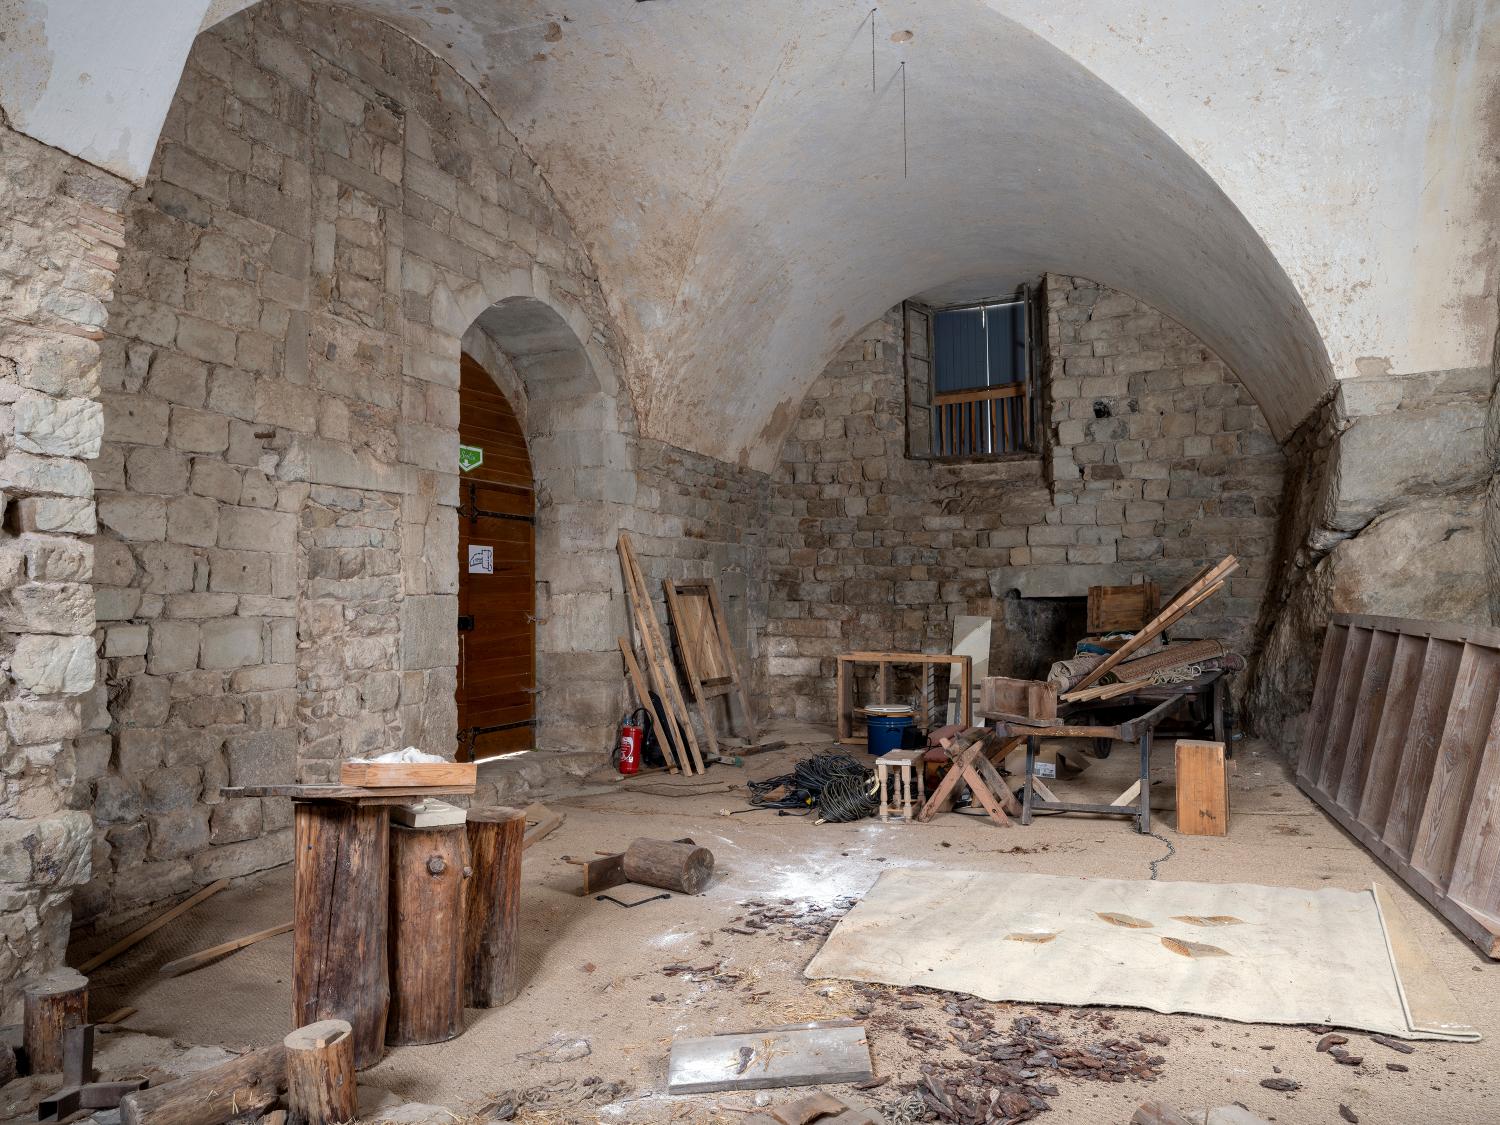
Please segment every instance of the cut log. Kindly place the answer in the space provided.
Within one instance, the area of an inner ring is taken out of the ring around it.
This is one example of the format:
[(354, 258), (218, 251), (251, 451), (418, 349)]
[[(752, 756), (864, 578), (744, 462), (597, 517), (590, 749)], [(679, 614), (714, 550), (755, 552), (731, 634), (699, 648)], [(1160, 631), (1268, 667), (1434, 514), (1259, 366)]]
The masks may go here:
[(520, 988), (517, 939), (519, 927), (520, 880), (526, 818), (522, 811), (510, 808), (470, 810), (466, 829), (471, 873), (464, 886), (464, 954), (466, 1003), (470, 1008), (500, 1007), (515, 998)]
[(71, 969), (61, 969), (31, 981), (24, 986), (23, 1041), (29, 1074), (44, 1074), (61, 1072), (64, 1064), (64, 1031), (87, 1023), (88, 981), (81, 973)]
[(671, 841), (637, 838), (624, 853), (623, 870), (629, 881), (676, 891), (686, 894), (697, 894), (704, 889), (712, 878), (714, 859), (712, 853), (705, 847)]
[(461, 1034), (464, 996), (463, 950), (464, 942), (463, 907), (466, 837), (463, 826), (424, 828), (392, 827), (391, 834), (390, 907), (391, 930), (389, 951), (391, 994), (385, 1042), (391, 1047), (442, 1042)]
[(286, 1082), (286, 1048), (278, 1045), (253, 1051), (230, 1061), (162, 1085), (126, 1095), (119, 1104), (122, 1125), (216, 1125), (267, 1107), (275, 1101)]
[(358, 1112), (351, 1025), (341, 1020), (326, 1020), (297, 1029), (285, 1037), (288, 1117), (291, 1125), (330, 1125), (354, 1120)]
[(302, 801), (294, 804), (295, 846), (293, 1021), (298, 1027), (328, 1019), (345, 1019), (353, 1029), (355, 1064), (358, 1069), (374, 1065), (383, 1056), (389, 995), (387, 928), (389, 896), (389, 812), (384, 806), (361, 807), (338, 801)]

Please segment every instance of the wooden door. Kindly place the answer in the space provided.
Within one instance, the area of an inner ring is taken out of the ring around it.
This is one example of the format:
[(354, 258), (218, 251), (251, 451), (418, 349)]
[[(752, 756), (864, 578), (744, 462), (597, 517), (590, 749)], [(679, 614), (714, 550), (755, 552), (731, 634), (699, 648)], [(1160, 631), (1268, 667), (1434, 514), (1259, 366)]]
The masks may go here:
[(460, 473), (459, 540), (459, 623), (460, 653), (458, 674), (459, 760), (480, 759), (535, 745), (535, 499), (531, 466), (523, 432), (512, 407), (480, 364), (466, 354), (461, 356), (460, 446), (482, 453), (482, 462)]

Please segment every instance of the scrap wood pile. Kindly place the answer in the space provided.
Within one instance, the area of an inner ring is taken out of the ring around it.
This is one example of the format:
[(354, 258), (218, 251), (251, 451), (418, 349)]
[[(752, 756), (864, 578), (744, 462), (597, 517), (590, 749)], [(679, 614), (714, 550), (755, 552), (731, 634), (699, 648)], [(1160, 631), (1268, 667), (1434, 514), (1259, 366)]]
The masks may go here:
[(778, 939), (786, 941), (826, 938), (838, 922), (854, 905), (857, 900), (851, 897), (841, 896), (826, 906), (809, 903), (798, 904), (793, 900), (787, 899), (776, 905), (755, 901), (748, 901), (740, 904), (749, 908), (746, 912), (731, 919), (727, 926), (721, 928), (721, 932), (747, 936), (779, 929)]
[(874, 815), (879, 809), (876, 775), (868, 766), (847, 754), (830, 751), (799, 760), (791, 772), (748, 783), (750, 804), (755, 807), (785, 810), (817, 810), (817, 823), (853, 821)]
[[(1244, 659), (1215, 638), (1169, 643), (1165, 640), (1166, 631), (1224, 588), (1239, 562), (1231, 555), (1203, 570), (1160, 610), (1132, 631), (1117, 631), (1104, 636), (1090, 636), (1079, 643), (1074, 658), (1053, 664), (1047, 680), (1056, 686), (1063, 702), (1091, 702), (1104, 700), (1150, 685), (1184, 682), (1212, 670), (1241, 670)], [(1134, 587), (1096, 587), (1094, 591), (1131, 591)]]

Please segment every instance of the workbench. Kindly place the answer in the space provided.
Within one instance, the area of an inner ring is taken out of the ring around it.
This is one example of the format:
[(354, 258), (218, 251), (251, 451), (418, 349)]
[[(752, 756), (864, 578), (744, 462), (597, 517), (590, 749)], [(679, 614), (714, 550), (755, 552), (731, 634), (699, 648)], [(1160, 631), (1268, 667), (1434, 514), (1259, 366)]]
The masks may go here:
[[(1021, 823), (1030, 825), (1034, 811), (1090, 813), (1134, 818), (1138, 832), (1145, 834), (1151, 831), (1150, 789), (1153, 740), (1158, 727), (1197, 704), (1206, 702), (1216, 741), (1225, 742), (1224, 704), (1227, 694), (1227, 671), (1213, 670), (1183, 683), (1152, 685), (1111, 699), (1060, 705), (1056, 725), (1040, 726), (1018, 722), (1011, 718), (997, 718), (995, 725), (1001, 739), (1025, 737), (1027, 750), (1022, 800)], [(1139, 749), (1139, 778), (1110, 804), (1061, 801), (1035, 774), (1036, 755), (1042, 738), (1079, 738), (1093, 741), (1098, 757), (1106, 757), (1114, 742), (1135, 743)]]
[(972, 725), (972, 657), (965, 655), (861, 651), (840, 655), (837, 659), (837, 740), (843, 745), (859, 745), (861, 740), (853, 733), (856, 721), (867, 716), (865, 711), (855, 705), (855, 682), (858, 664), (876, 665), (877, 703), (890, 704), (890, 671), (893, 666), (912, 665), (921, 667), (921, 688), (915, 712), (915, 724), (924, 731), (935, 725), (934, 719), (939, 707), (935, 673), (938, 665), (950, 666), (950, 680), (956, 677), (958, 681), (962, 724), (966, 728)]

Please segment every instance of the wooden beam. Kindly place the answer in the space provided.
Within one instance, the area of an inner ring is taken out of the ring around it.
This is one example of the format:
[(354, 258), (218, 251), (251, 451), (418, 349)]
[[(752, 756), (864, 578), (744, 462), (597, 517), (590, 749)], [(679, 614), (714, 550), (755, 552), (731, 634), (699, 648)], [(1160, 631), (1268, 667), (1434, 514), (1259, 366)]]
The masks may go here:
[(175, 919), (228, 886), (228, 880), (221, 879), (200, 890), (186, 900), (133, 931), (98, 954), (90, 958), (78, 967), (79, 971), (86, 974), (133, 947)]
[(205, 966), (227, 955), (269, 938), (290, 932), (293, 928), (293, 923), (289, 921), (248, 935), (218, 944), (163, 964), (158, 971), (161, 976), (175, 977)]

